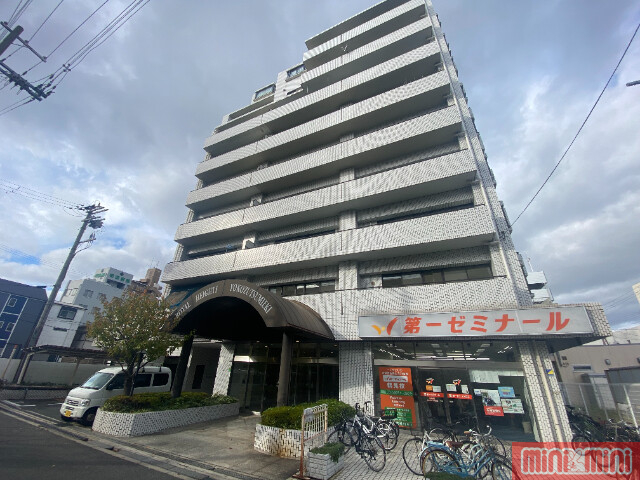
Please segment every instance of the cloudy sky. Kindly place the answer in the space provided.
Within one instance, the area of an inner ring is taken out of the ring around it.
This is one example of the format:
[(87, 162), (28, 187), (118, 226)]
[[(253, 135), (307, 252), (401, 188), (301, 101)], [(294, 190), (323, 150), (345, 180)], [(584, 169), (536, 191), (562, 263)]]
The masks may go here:
[[(108, 208), (105, 225), (90, 248), (77, 255), (67, 279), (89, 276), (98, 268), (112, 266), (141, 277), (149, 266), (162, 267), (173, 258), (175, 230), (186, 217), (185, 198), (195, 185), (194, 169), (204, 156), (202, 144), (224, 115), (249, 103), (254, 90), (274, 81), (277, 73), (301, 62), (306, 39), (375, 3), (364, 0), (284, 0), (182, 1), (152, 0), (114, 35), (74, 66), (51, 97), (0, 115), (0, 277), (34, 285), (52, 285), (80, 226), (79, 212), (53, 204), (40, 193), (78, 205), (99, 202)], [(534, 2), (434, 0), (498, 183), (498, 192), (513, 222), (563, 154), (605, 84), (640, 21), (640, 3), (631, 0)], [(558, 303), (596, 301), (602, 303), (614, 328), (640, 324), (640, 307), (630, 287), (640, 281), (640, 86), (626, 88), (625, 83), (640, 79), (640, 39), (636, 38), (584, 130), (546, 187), (514, 226), (513, 241), (535, 270), (544, 270)], [(105, 0), (65, 0), (34, 37), (34, 33), (59, 2), (48, 0), (32, 3), (17, 21), (25, 30), (22, 36), (40, 55), (47, 55)], [(111, 0), (26, 77), (33, 81), (54, 72), (130, 3)], [(19, 73), (37, 63), (37, 58), (23, 47), (5, 61)], [(0, 91), (0, 110), (24, 97), (8, 86)], [(0, 20), (8, 21), (18, 4), (18, 0), (0, 2)], [(1, 57), (14, 53), (13, 46)]]

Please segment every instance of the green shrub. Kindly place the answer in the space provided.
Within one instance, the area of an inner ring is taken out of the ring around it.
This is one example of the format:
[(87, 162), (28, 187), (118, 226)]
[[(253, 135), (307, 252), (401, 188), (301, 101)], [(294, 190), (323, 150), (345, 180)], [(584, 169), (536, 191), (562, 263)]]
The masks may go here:
[(202, 392), (185, 392), (179, 397), (174, 399), (169, 392), (161, 392), (159, 393), (142, 393), (131, 396), (122, 395), (113, 397), (107, 400), (102, 408), (106, 411), (122, 413), (139, 413), (151, 411), (171, 410), (234, 403), (238, 401), (232, 397), (216, 394), (212, 396)]
[(328, 454), (334, 463), (337, 463), (340, 457), (344, 454), (345, 445), (339, 442), (329, 442), (321, 447), (317, 447), (310, 450), (310, 452), (317, 454)]
[(289, 429), (301, 429), (301, 420), (304, 409), (323, 404), (328, 404), (328, 425), (331, 426), (337, 424), (344, 418), (353, 417), (355, 414), (355, 409), (347, 404), (336, 399), (324, 399), (314, 402), (309, 402), (291, 406), (274, 407), (265, 410), (262, 414), (261, 423), (266, 426)]

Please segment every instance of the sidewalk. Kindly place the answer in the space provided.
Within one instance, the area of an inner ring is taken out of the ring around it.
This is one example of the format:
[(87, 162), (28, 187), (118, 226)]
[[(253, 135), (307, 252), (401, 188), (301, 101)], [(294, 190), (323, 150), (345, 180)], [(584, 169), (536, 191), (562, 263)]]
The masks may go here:
[[(298, 471), (299, 460), (279, 458), (258, 452), (253, 448), (255, 426), (261, 417), (248, 414), (168, 430), (155, 434), (138, 437), (114, 437), (97, 433), (73, 423), (67, 423), (34, 413), (8, 408), (0, 401), (0, 410), (24, 421), (38, 424), (42, 427), (82, 442), (94, 448), (107, 451), (140, 464), (160, 469), (181, 479), (216, 480), (288, 480)], [(387, 453), (386, 465), (381, 472), (373, 472), (351, 447), (345, 457), (345, 468), (331, 480), (415, 480), (421, 477), (415, 475), (405, 466), (402, 456), (402, 447), (411, 434), (403, 430), (395, 449)]]

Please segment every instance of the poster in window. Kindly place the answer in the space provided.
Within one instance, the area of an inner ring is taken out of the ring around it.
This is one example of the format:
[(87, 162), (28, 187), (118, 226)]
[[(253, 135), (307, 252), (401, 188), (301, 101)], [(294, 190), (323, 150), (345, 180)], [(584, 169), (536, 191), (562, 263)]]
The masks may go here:
[(446, 384), (446, 388), (447, 392), (456, 392), (457, 390), (456, 385), (452, 383), (450, 384)]
[(442, 392), (442, 390), (441, 386), (437, 385), (439, 386), (433, 385), (433, 390), (431, 391), (436, 392)]
[(469, 392), (468, 385), (461, 385), (461, 393), (468, 394)]
[(383, 410), (387, 408), (394, 408), (397, 412), (396, 422), (401, 426), (414, 428), (416, 425), (415, 407), (413, 395), (413, 388), (410, 368), (388, 367), (379, 367), (380, 399), (380, 405)]
[(503, 412), (509, 414), (524, 414), (523, 404), (521, 399), (513, 398), (502, 398), (501, 401)]
[(514, 388), (509, 386), (502, 386), (498, 387), (499, 396), (502, 398), (515, 398), (515, 395)]
[(485, 415), (490, 416), (504, 416), (500, 396), (498, 390), (482, 390), (482, 400), (484, 408)]

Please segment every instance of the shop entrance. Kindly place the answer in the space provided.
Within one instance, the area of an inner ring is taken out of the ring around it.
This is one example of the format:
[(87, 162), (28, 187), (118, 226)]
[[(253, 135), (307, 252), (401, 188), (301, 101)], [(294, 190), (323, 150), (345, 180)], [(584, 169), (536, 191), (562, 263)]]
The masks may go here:
[[(529, 401), (522, 369), (514, 353), (514, 347), (505, 342), (484, 341), (462, 342), (435, 342), (400, 342), (373, 346), (378, 408), (391, 406), (407, 412), (403, 414), (412, 418), (405, 424), (428, 429), (441, 425), (462, 431), (469, 428), (486, 432), (488, 424), (497, 436), (507, 440), (534, 440), (529, 412)], [(387, 380), (401, 379), (407, 383), (387, 383)]]

